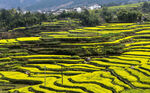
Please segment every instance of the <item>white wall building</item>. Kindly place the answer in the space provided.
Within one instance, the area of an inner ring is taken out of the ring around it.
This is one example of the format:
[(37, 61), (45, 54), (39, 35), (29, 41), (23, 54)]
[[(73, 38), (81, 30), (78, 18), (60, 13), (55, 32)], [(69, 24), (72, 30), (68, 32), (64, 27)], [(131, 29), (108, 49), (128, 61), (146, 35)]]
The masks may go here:
[(80, 13), (82, 12), (82, 8), (80, 7), (76, 7), (78, 8), (74, 8), (74, 10)]
[(100, 5), (96, 4), (87, 8), (91, 10), (97, 9), (100, 9), (102, 7)]

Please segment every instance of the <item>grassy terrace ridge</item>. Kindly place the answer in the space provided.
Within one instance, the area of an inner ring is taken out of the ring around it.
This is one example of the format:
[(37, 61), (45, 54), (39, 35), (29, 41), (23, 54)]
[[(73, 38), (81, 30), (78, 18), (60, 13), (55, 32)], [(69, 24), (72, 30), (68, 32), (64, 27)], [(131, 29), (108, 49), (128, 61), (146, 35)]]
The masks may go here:
[[(150, 47), (149, 36), (150, 24), (146, 23), (141, 24), (131, 23), (108, 23), (101, 26), (91, 27), (86, 27), (74, 29), (66, 29), (58, 28), (68, 23), (62, 20), (55, 22), (47, 22), (27, 28), (23, 27), (13, 29), (12, 32), (22, 33), (26, 32), (30, 36), (25, 36), (8, 39), (1, 39), (0, 42), (0, 85), (12, 84), (16, 87), (12, 88), (8, 89), (9, 93), (74, 93), (126, 93), (126, 91), (131, 91), (136, 88), (140, 91), (150, 89), (150, 82), (149, 78), (150, 74), (150, 65), (149, 61), (150, 57)], [(26, 87), (22, 87), (18, 88), (17, 85), (18, 83), (25, 84)], [(113, 54), (113, 50), (120, 51), (118, 55)], [(28, 70), (31, 74), (29, 77), (26, 73)], [(87, 62), (87, 57), (92, 58)], [(77, 21), (71, 21), (76, 23)], [(4, 91), (7, 87), (3, 89)], [(118, 46), (122, 45), (122, 47)]]
[(142, 2), (140, 3), (130, 4), (118, 6), (116, 6), (108, 7), (111, 9), (126, 9), (127, 7), (130, 8), (139, 7), (144, 3)]

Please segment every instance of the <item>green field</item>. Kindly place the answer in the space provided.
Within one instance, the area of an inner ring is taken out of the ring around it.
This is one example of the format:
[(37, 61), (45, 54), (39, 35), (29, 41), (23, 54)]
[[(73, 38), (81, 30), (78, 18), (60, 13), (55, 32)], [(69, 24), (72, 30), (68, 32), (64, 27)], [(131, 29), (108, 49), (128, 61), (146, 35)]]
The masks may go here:
[[(21, 37), (10, 39), (0, 39), (0, 93), (7, 93), (9, 90), (9, 93), (143, 93), (149, 93), (150, 85), (150, 65), (149, 61), (150, 57), (150, 24), (148, 23), (139, 24), (133, 23), (108, 23), (101, 26), (91, 27), (86, 27), (74, 29), (73, 30), (69, 29), (65, 31), (57, 29), (58, 27), (63, 25), (69, 21), (61, 21), (57, 22), (45, 22), (40, 25), (34, 27), (30, 27), (30, 30), (24, 28), (17, 28), (11, 31), (18, 32), (24, 32), (27, 30), (27, 33), (33, 35), (30, 37)], [(112, 46), (117, 46), (123, 44), (124, 46), (123, 50), (127, 50), (119, 55), (110, 55), (104, 56), (96, 54), (92, 50), (97, 52), (101, 51), (101, 47)], [(91, 60), (85, 61), (84, 57), (91, 57)], [(28, 76), (25, 72), (27, 71), (31, 72), (31, 76)], [(42, 25), (44, 28), (43, 30), (39, 29)], [(33, 34), (35, 27), (37, 32)], [(72, 20), (72, 24), (73, 23), (79, 22)], [(110, 38), (105, 38), (108, 36)]]

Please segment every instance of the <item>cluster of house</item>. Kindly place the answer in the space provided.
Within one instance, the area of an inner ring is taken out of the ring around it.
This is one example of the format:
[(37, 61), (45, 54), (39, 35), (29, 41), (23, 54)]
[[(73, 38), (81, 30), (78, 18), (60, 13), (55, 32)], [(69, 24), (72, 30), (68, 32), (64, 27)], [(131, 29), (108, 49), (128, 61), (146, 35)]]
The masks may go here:
[[(68, 8), (64, 9), (60, 8), (62, 9), (52, 10), (48, 11), (48, 9), (44, 11), (42, 10), (37, 10), (37, 12), (41, 13), (45, 13), (43, 14), (47, 13), (51, 13), (55, 15), (58, 15), (64, 12), (64, 11), (67, 12), (75, 11), (80, 13), (81, 12), (85, 10), (85, 9), (89, 10), (93, 10), (102, 8), (99, 4), (95, 4), (90, 6), (85, 6), (73, 8)], [(30, 11), (22, 11), (24, 15), (25, 14)], [(19, 11), (18, 10), (18, 12), (19, 12)]]
[(86, 9), (90, 10), (99, 9), (101, 8), (101, 6), (97, 4), (93, 5), (88, 7), (86, 6), (73, 8), (65, 9), (51, 10), (51, 13), (56, 14), (60, 14), (65, 11), (66, 12), (75, 11), (80, 13), (81, 12)]
[(40, 10), (38, 10), (38, 12), (47, 13), (52, 13), (56, 15), (58, 15), (64, 12), (64, 11), (67, 12), (75, 11), (80, 13), (81, 12), (85, 10), (85, 9), (92, 10), (96, 9), (100, 9), (102, 7), (98, 4), (95, 4), (91, 6), (86, 7), (88, 6), (79, 7), (73, 8), (61, 9), (53, 10), (45, 12), (44, 12)]

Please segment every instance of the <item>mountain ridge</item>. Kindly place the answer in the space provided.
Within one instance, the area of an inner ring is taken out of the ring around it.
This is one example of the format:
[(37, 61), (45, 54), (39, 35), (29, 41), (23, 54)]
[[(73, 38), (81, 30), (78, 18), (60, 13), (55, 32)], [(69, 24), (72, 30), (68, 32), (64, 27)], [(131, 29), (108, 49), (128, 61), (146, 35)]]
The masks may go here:
[(136, 3), (142, 1), (150, 1), (150, 0), (106, 0), (108, 1), (104, 0), (0, 0), (0, 8), (3, 8), (8, 9), (20, 7), (21, 9), (33, 11), (40, 10), (53, 10), (51, 9), (55, 10), (61, 8), (71, 8), (81, 6), (86, 6), (94, 4), (98, 4), (102, 5), (113, 4), (119, 5), (131, 3)]

